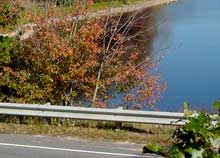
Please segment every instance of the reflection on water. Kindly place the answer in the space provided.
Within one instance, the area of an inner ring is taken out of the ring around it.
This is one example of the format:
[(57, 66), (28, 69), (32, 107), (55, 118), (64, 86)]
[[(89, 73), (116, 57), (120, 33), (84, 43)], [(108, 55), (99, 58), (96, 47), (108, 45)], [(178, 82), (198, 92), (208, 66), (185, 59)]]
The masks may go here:
[[(162, 57), (159, 65), (159, 69), (167, 83), (167, 91), (163, 94), (163, 98), (157, 104), (161, 110), (180, 110), (184, 101), (190, 102), (194, 108), (202, 107), (211, 111), (211, 106), (212, 102), (220, 97), (220, 0), (185, 0), (183, 1), (179, 0), (178, 3), (160, 8), (156, 14), (157, 24), (157, 35), (154, 40), (153, 46), (153, 51), (165, 48), (158, 57)], [(157, 55), (154, 60), (158, 60)]]

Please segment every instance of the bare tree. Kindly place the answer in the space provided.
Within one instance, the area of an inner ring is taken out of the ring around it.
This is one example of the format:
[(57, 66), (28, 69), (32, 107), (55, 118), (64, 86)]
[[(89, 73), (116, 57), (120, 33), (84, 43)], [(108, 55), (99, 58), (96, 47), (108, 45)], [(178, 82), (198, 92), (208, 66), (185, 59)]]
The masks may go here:
[[(121, 13), (117, 15), (116, 16), (111, 14), (110, 10), (112, 9), (110, 7), (109, 9), (109, 13), (104, 19), (104, 28), (102, 46), (102, 59), (100, 60), (100, 64), (97, 76), (95, 90), (94, 88), (93, 101), (92, 99), (93, 106), (96, 102), (96, 100), (99, 89), (99, 82), (101, 77), (105, 70), (105, 65), (107, 65), (114, 57), (117, 54), (118, 50), (122, 48), (121, 45), (126, 45), (127, 48), (125, 48), (127, 52), (124, 56), (126, 56), (126, 54), (131, 53), (131, 50), (137, 48), (136, 41), (137, 43), (138, 37), (145, 33), (152, 32), (154, 26), (149, 26), (146, 28), (143, 23), (141, 25), (139, 21), (148, 20), (151, 16), (152, 18), (152, 14), (148, 12), (142, 10), (136, 11), (129, 13), (123, 13), (123, 11), (119, 12)], [(145, 57), (137, 64), (136, 68), (141, 66), (142, 64), (146, 64), (146, 57)], [(143, 56), (147, 50), (143, 51), (140, 47), (141, 53), (140, 51), (139, 57)], [(137, 24), (139, 28), (135, 30), (134, 30)], [(120, 38), (116, 38), (119, 34)]]

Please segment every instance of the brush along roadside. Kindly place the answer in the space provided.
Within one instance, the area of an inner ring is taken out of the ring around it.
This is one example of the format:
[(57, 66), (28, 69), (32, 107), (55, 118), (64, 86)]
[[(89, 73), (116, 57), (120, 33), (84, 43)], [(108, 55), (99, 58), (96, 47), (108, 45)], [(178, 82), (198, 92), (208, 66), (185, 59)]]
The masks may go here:
[(172, 136), (173, 131), (177, 127), (166, 125), (151, 125), (132, 123), (124, 123), (120, 130), (116, 130), (117, 125), (115, 122), (87, 121), (64, 119), (51, 119), (49, 120), (45, 118), (39, 118), (27, 117), (23, 118), (13, 117), (8, 118), (1, 117), (0, 128), (0, 133), (15, 134), (41, 135), (53, 136), (68, 137), (73, 137), (86, 139), (90, 139), (98, 141), (107, 140), (111, 141), (128, 142), (143, 144), (147, 142), (157, 143), (161, 143), (168, 146), (168, 138)]

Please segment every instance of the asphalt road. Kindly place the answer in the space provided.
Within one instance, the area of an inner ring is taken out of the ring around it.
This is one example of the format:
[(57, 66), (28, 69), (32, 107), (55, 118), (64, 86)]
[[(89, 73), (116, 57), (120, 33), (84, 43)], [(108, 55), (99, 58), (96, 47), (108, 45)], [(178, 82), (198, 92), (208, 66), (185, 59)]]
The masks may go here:
[(148, 158), (159, 157), (155, 155), (141, 155), (142, 145), (133, 144), (127, 143), (100, 142), (84, 140), (69, 138), (49, 137), (39, 136), (17, 135), (0, 134), (0, 158), (141, 158), (143, 157)]

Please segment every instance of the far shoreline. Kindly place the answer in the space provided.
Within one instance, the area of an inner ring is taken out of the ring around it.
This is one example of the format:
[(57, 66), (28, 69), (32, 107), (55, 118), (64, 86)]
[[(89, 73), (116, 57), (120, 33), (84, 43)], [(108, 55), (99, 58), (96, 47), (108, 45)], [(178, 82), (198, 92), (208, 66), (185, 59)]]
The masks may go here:
[[(110, 14), (116, 14), (127, 13), (145, 9), (158, 6), (160, 5), (164, 5), (172, 3), (177, 2), (177, 0), (150, 0), (148, 1), (135, 4), (131, 4), (120, 7), (106, 9), (104, 10), (100, 10), (92, 13), (88, 13), (85, 15), (78, 15), (77, 18), (78, 19), (84, 20), (85, 19), (97, 18), (105, 16), (107, 16)], [(25, 24), (19, 27), (13, 31), (12, 32), (0, 34), (0, 36), (7, 37), (14, 37), (18, 36), (22, 31), (23, 33), (20, 37), (21, 40), (24, 40), (30, 37), (34, 32), (34, 27), (37, 25), (33, 23), (28, 23), (30, 24)], [(74, 17), (70, 17), (71, 20), (75, 18)]]

